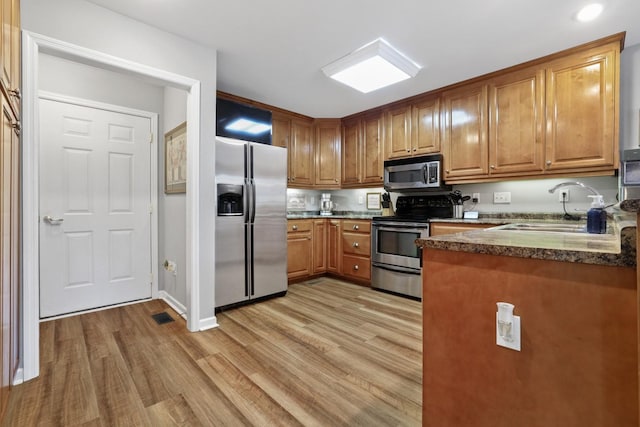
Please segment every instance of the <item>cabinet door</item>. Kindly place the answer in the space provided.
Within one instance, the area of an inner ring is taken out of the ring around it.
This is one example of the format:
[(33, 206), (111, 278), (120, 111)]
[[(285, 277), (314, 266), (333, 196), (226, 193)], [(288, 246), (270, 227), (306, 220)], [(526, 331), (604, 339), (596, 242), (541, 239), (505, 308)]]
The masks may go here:
[(327, 243), (326, 245), (327, 230), (326, 219), (315, 219), (313, 225), (313, 236), (312, 240), (313, 244), (313, 273), (324, 273), (327, 269)]
[(360, 159), (360, 123), (358, 120), (343, 123), (342, 132), (342, 184), (346, 186), (359, 184), (360, 180), (359, 169), (361, 160)]
[(412, 123), (411, 144), (414, 155), (420, 155), (440, 152), (440, 98), (433, 98), (416, 103), (412, 108)]
[(412, 155), (411, 138), (411, 106), (404, 106), (402, 107), (393, 109), (387, 112), (385, 116), (386, 120), (386, 129), (387, 133), (385, 142), (387, 146), (386, 152), (389, 159), (394, 158), (408, 157)]
[(311, 136), (312, 128), (311, 124), (298, 121), (292, 121), (291, 126), (291, 144), (289, 149), (290, 169), (290, 185), (298, 187), (313, 187), (313, 182), (314, 157), (312, 137)]
[(327, 234), (327, 271), (338, 274), (341, 274), (342, 268), (341, 269), (342, 264), (341, 227), (341, 220), (329, 220)]
[(318, 121), (315, 126), (315, 153), (316, 157), (315, 166), (315, 186), (323, 188), (339, 188), (340, 184), (341, 167), (340, 156), (340, 128), (339, 121), (330, 120), (332, 121)]
[(561, 169), (586, 168), (617, 168), (617, 118), (616, 114), (619, 50), (619, 45), (615, 43), (598, 49), (593, 49), (582, 54), (573, 55), (553, 63), (547, 68), (546, 81), (546, 116), (548, 120), (546, 146), (546, 169), (552, 171)]
[(514, 73), (495, 79), (490, 86), (489, 101), (489, 137), (490, 145), (489, 152), (490, 174), (495, 175), (508, 173), (542, 173), (544, 168), (543, 154), (544, 104), (544, 70), (531, 69)]
[(287, 265), (288, 279), (303, 278), (311, 275), (312, 267), (312, 241), (311, 232), (302, 232), (298, 233), (292, 233), (288, 235), (287, 239), (288, 261)]
[(469, 87), (464, 87), (447, 93), (443, 94), (444, 148), (445, 179), (462, 178), (486, 175), (488, 171), (487, 110), (487, 86), (483, 84)]
[(275, 115), (275, 113), (272, 117), (272, 145), (287, 148), (289, 147), (289, 142), (291, 130), (291, 122), (289, 118), (283, 116)]
[(383, 155), (383, 122), (381, 114), (363, 119), (363, 137), (362, 142), (363, 146), (362, 177), (361, 182), (365, 184), (383, 185), (383, 164), (384, 160)]

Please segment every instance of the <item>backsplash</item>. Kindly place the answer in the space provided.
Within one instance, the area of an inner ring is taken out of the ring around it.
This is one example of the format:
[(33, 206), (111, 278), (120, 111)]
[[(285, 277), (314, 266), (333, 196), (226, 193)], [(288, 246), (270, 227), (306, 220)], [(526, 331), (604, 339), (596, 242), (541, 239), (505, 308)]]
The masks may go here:
[[(568, 177), (566, 178), (518, 180), (489, 183), (454, 185), (453, 189), (470, 196), (474, 193), (480, 193), (480, 202), (474, 205), (470, 200), (464, 203), (464, 211), (474, 210), (483, 213), (510, 213), (514, 212), (535, 213), (563, 213), (562, 203), (558, 199), (558, 192), (551, 194), (547, 190), (558, 184), (564, 182), (579, 181), (594, 188), (603, 195), (606, 205), (617, 203), (618, 183), (618, 177)], [(384, 193), (385, 189), (381, 188), (330, 190), (315, 190), (287, 189), (287, 210), (294, 211), (314, 211), (320, 209), (319, 202), (322, 193), (330, 193), (336, 211), (367, 211), (366, 201), (368, 193)], [(567, 212), (572, 213), (584, 213), (589, 209), (591, 201), (588, 197), (589, 192), (583, 188), (577, 187), (568, 187), (569, 193), (569, 200), (566, 204)], [(493, 204), (494, 192), (510, 192), (511, 204)], [(399, 193), (391, 193), (394, 206)]]
[(287, 210), (292, 211), (316, 211), (320, 209), (320, 198), (323, 193), (327, 193), (331, 194), (331, 199), (334, 205), (334, 211), (348, 211), (355, 212), (368, 211), (366, 203), (368, 193), (374, 193), (381, 194), (385, 190), (382, 187), (378, 188), (356, 189), (328, 190), (287, 189)]

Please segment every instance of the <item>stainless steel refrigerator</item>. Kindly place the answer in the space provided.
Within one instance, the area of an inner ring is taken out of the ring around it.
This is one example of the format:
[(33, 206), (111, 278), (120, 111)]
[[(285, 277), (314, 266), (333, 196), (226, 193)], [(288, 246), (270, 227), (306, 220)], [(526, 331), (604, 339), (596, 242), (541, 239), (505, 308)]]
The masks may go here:
[(217, 310), (252, 300), (285, 294), (287, 289), (286, 194), (287, 152), (285, 148), (219, 137), (216, 142), (216, 205), (215, 258), (215, 305)]

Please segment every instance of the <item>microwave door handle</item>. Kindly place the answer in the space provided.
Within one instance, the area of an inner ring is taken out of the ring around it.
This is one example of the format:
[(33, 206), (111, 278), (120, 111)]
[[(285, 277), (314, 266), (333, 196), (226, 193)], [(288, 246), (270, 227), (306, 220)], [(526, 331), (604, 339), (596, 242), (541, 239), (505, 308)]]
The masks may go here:
[(429, 182), (428, 169), (428, 163), (425, 163), (422, 170), (423, 174), (423, 183), (426, 184)]

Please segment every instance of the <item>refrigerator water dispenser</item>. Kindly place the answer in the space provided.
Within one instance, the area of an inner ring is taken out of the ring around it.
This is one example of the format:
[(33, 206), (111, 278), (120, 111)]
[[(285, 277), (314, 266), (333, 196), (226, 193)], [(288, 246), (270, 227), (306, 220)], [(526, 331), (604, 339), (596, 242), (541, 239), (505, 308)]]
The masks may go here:
[(218, 207), (217, 212), (218, 216), (240, 216), (244, 214), (243, 203), (243, 185), (225, 184), (217, 184), (217, 192), (218, 196), (217, 203)]

